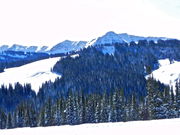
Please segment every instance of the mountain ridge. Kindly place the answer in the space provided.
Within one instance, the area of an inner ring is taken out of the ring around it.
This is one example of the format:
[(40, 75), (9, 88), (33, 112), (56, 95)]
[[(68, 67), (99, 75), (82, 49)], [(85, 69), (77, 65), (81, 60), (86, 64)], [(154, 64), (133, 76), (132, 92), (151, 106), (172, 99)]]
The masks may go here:
[(28, 46), (16, 44), (11, 45), (13, 46), (7, 45), (0, 45), (0, 52), (9, 51), (18, 51), (27, 52), (46, 53), (51, 54), (64, 53), (68, 53), (74, 51), (78, 51), (84, 48), (86, 48), (90, 46), (101, 45), (117, 43), (120, 44), (125, 43), (129, 44), (130, 42), (134, 42), (138, 43), (138, 41), (143, 40), (152, 41), (156, 42), (159, 40), (172, 40), (171, 38), (161, 37), (148, 37), (138, 36), (132, 35), (125, 33), (118, 34), (112, 31), (110, 31), (101, 36), (96, 38), (89, 41), (77, 41), (65, 40), (51, 47), (45, 46)]

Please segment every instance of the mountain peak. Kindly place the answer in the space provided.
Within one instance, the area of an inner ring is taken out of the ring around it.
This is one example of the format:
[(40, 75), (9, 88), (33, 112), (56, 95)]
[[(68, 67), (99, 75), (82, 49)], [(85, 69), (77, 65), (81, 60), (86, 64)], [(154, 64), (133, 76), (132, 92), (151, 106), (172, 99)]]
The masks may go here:
[(65, 40), (62, 42), (58, 44), (66, 43), (69, 44), (73, 42), (74, 41), (69, 40)]
[(87, 42), (83, 41), (74, 41), (66, 40), (64, 41), (60, 43), (59, 43), (50, 49), (52, 50), (48, 51), (53, 54), (58, 53), (67, 53), (73, 51), (77, 51), (85, 47)]
[(107, 32), (104, 36), (114, 36), (118, 35), (118, 34), (112, 31)]
[(119, 37), (119, 35), (112, 31), (111, 31), (109, 32), (108, 32), (104, 35), (103, 36), (98, 38), (94, 44), (95, 45), (101, 45), (108, 44), (121, 43), (125, 43), (123, 39)]

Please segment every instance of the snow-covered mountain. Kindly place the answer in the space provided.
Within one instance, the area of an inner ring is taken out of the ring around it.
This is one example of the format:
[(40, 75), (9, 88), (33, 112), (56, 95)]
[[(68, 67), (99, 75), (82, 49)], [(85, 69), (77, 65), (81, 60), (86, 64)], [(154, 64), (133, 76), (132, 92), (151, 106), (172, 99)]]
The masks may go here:
[(44, 53), (53, 54), (62, 53), (66, 53), (74, 51), (78, 51), (83, 48), (85, 47), (87, 42), (85, 41), (74, 41), (66, 40), (52, 47), (44, 46), (26, 46), (15, 44), (11, 46), (5, 45), (0, 46), (0, 52), (9, 51), (13, 51), (17, 52), (18, 51), (25, 52), (29, 52)]
[(18, 52), (16, 51), (27, 52), (47, 52), (49, 47), (47, 46), (27, 46), (15, 44), (11, 46), (7, 45), (4, 45), (0, 46), (0, 52), (7, 51), (13, 51)]
[(66, 53), (74, 51), (77, 51), (85, 47), (85, 46), (87, 42), (85, 41), (74, 41), (66, 40), (56, 45), (49, 50), (49, 53), (53, 54), (62, 53)]
[(91, 124), (87, 124), (72, 126), (54, 126), (50, 127), (26, 128), (10, 129), (6, 130), (2, 130), (1, 129), (0, 134), (5, 135), (52, 135), (60, 135), (58, 134), (65, 135), (113, 135), (117, 135), (121, 134), (130, 135), (136, 134), (141, 135), (171, 135), (169, 134), (175, 135), (179, 135), (179, 131), (180, 119), (168, 119), (167, 120), (163, 120), (143, 121), (128, 122), (124, 123), (122, 122), (116, 123), (109, 123)]
[(129, 35), (126, 33), (118, 34), (114, 32), (110, 31), (112, 32), (108, 32), (104, 35), (100, 37), (94, 39), (88, 42), (87, 41), (86, 47), (89, 46), (102, 45), (111, 44), (115, 44), (128, 43), (128, 44), (133, 41), (137, 43), (139, 42), (137, 41), (144, 40), (151, 41), (151, 40), (155, 42), (157, 42), (159, 40), (166, 40), (171, 38), (159, 37), (143, 37), (139, 36)]
[(96, 43), (95, 41), (94, 45), (99, 45), (110, 44), (121, 43), (125, 43), (124, 39), (119, 36), (119, 35), (114, 32), (107, 32), (106, 34), (101, 37), (97, 38)]
[(4, 85), (3, 84), (8, 86), (10, 83), (13, 84), (17, 82), (18, 82), (23, 85), (24, 84), (30, 83), (32, 87), (32, 89), (38, 92), (39, 88), (42, 84), (43, 83), (50, 80), (54, 82), (57, 77), (61, 77), (61, 76), (55, 73), (51, 72), (51, 69), (56, 63), (60, 58), (49, 58), (51, 59), (47, 59), (38, 61), (28, 64), (27, 64), (23, 66), (13, 68), (5, 69), (5, 72), (1, 73), (0, 74), (0, 85)]
[(53, 54), (62, 53), (66, 53), (74, 51), (78, 51), (81, 49), (86, 48), (89, 46), (102, 45), (119, 43), (129, 43), (133, 41), (137, 43), (140, 40), (145, 40), (149, 41), (152, 40), (156, 42), (161, 39), (162, 40), (166, 40), (170, 38), (158, 37), (143, 37), (139, 36), (129, 35), (126, 33), (118, 34), (114, 32), (110, 31), (111, 32), (108, 32), (104, 35), (100, 37), (98, 37), (92, 40), (88, 41), (73, 41), (67, 40), (63, 41), (52, 47), (44, 46), (27, 46), (15, 44), (11, 46), (5, 45), (0, 46), (0, 52), (7, 51), (13, 51), (32, 52), (37, 52)]

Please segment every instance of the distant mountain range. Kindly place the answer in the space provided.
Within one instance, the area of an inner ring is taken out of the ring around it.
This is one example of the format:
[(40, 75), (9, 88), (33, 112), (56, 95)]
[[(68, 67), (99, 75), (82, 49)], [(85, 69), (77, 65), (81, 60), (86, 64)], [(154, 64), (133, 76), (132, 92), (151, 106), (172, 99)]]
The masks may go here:
[(118, 34), (114, 32), (110, 31), (112, 32), (108, 32), (104, 35), (100, 37), (94, 39), (90, 41), (73, 41), (67, 40), (63, 41), (52, 47), (44, 46), (27, 46), (15, 44), (11, 46), (7, 45), (4, 45), (0, 46), (0, 52), (9, 51), (33, 52), (40, 53), (56, 54), (61, 53), (66, 53), (74, 51), (78, 51), (84, 48), (85, 47), (97, 45), (111, 44), (116, 43), (128, 43), (128, 45), (131, 42), (139, 43), (137, 42), (141, 40), (154, 41), (155, 43), (159, 40), (167, 40), (171, 38), (159, 37), (143, 37), (131, 35), (129, 35), (126, 33)]

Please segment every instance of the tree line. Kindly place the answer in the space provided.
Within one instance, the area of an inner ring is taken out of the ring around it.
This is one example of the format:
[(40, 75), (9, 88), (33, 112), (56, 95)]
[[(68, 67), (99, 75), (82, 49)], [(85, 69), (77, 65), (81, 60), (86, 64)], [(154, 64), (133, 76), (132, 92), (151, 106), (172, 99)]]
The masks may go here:
[(96, 93), (86, 94), (82, 91), (75, 91), (69, 90), (66, 96), (60, 95), (58, 99), (54, 100), (50, 98), (41, 106), (32, 100), (27, 100), (21, 103), (12, 111), (6, 112), (0, 109), (0, 128), (3, 129), (7, 128), (28, 127), (46, 126), (73, 125), (88, 123), (113, 122), (121, 122), (141, 120), (167, 119), (172, 118), (180, 118), (180, 83), (177, 83), (175, 92), (169, 87), (164, 85), (159, 82), (155, 81), (152, 77), (147, 80), (147, 95), (143, 97), (139, 97), (136, 93), (131, 94), (131, 96), (127, 97), (124, 96), (124, 89), (117, 89), (108, 93)]

